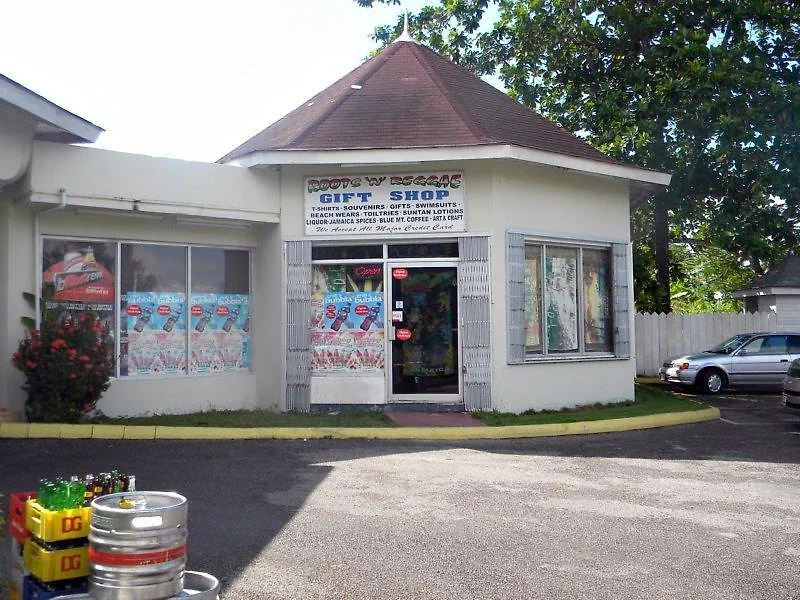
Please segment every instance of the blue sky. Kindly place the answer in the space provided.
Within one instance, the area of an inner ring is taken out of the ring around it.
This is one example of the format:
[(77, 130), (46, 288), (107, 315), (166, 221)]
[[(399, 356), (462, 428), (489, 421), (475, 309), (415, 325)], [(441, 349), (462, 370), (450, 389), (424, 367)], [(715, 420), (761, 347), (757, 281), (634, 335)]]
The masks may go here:
[[(362, 9), (352, 0), (239, 0), (228, 3), (180, 0), (141, 0), (123, 3), (104, 0), (32, 0), (7, 3), (3, 8), (4, 31), (0, 39), (0, 72), (52, 101), (105, 129), (96, 147), (191, 160), (214, 161), (360, 64), (375, 46), (369, 37), (375, 26), (394, 20), (403, 12), (399, 6)], [(427, 3), (423, 0), (406, 0), (407, 9), (415, 11)]]

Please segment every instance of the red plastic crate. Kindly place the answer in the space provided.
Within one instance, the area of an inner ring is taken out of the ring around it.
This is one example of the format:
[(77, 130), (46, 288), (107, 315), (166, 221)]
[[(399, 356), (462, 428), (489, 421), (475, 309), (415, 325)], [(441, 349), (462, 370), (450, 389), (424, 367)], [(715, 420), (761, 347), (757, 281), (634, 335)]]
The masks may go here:
[(19, 492), (10, 494), (9, 509), (9, 532), (14, 538), (23, 543), (32, 535), (27, 527), (26, 520), (26, 504), (28, 499), (37, 497), (36, 492)]

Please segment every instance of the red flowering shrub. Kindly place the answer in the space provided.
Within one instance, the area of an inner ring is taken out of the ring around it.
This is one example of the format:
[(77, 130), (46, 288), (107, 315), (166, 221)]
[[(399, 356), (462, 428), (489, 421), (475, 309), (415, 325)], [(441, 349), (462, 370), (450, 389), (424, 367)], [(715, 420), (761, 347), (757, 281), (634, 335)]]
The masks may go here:
[(108, 388), (113, 366), (110, 349), (112, 345), (109, 333), (92, 314), (84, 314), (75, 319), (63, 322), (56, 316), (44, 316), (40, 329), (30, 329), (27, 337), (20, 342), (18, 350), (12, 357), (13, 364), (23, 372), (26, 380), (23, 387), (29, 395), (26, 404), (26, 416), (29, 422), (51, 422), (78, 423), (84, 414), (95, 408), (97, 401)]

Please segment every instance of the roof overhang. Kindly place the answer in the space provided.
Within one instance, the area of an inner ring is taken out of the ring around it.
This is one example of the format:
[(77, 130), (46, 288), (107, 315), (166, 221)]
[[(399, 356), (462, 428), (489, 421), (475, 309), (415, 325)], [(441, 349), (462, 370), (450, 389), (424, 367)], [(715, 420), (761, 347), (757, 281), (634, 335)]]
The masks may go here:
[(10, 79), (0, 74), (0, 109), (5, 108), (19, 114), (35, 123), (35, 138), (40, 140), (64, 143), (92, 143), (96, 141), (103, 129), (68, 111)]
[(336, 165), (347, 167), (406, 164), (416, 164), (428, 162), (497, 159), (511, 160), (572, 171), (590, 175), (626, 180), (638, 183), (640, 187), (656, 189), (670, 184), (671, 178), (669, 174), (617, 163), (597, 161), (511, 145), (476, 145), (474, 146), (387, 149), (292, 150), (278, 150), (254, 152), (228, 162), (228, 164), (246, 167), (264, 167), (276, 165)]
[(731, 292), (731, 296), (737, 298), (754, 297), (759, 296), (796, 295), (800, 295), (800, 287), (766, 287), (764, 288), (755, 288), (738, 290)]

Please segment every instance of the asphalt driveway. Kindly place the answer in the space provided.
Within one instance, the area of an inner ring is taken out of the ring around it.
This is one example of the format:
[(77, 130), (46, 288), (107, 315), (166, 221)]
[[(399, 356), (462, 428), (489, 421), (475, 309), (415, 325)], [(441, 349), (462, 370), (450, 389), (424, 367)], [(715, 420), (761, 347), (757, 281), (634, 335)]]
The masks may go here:
[[(614, 598), (796, 598), (800, 596), (800, 420), (788, 417), (769, 399), (750, 407), (745, 400), (717, 397), (724, 420), (652, 430), (582, 436), (459, 443), (365, 441), (202, 441), (0, 440), (0, 492), (34, 489), (39, 477), (121, 468), (136, 474), (141, 489), (176, 490), (189, 498), (189, 567), (218, 575), (226, 598), (404, 599), (409, 598)], [(0, 556), (8, 556), (8, 543), (4, 539)]]

